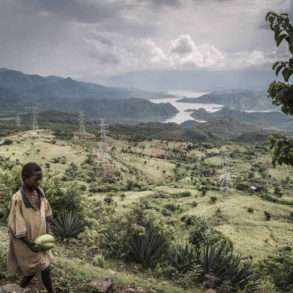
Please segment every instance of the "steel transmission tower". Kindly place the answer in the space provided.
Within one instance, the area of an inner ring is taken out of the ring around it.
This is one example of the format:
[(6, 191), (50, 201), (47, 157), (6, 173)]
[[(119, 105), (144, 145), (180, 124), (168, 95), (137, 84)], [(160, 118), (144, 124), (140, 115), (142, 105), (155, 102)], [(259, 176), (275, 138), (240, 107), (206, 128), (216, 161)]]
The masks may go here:
[(225, 154), (223, 161), (223, 174), (220, 178), (221, 182), (221, 190), (225, 192), (226, 193), (228, 193), (232, 187), (232, 179), (231, 168), (231, 164), (229, 160)]
[(19, 128), (21, 127), (21, 119), (19, 115), (17, 115), (15, 120), (16, 124), (16, 127)]
[(32, 128), (33, 130), (37, 130), (39, 129), (38, 120), (38, 107), (33, 107), (32, 110), (33, 120), (32, 124)]
[(105, 120), (104, 119), (100, 119), (100, 140), (99, 147), (100, 157), (101, 161), (104, 161), (106, 156), (107, 150), (107, 134), (108, 130), (107, 127), (109, 127), (105, 124)]
[(81, 134), (86, 134), (85, 121), (84, 114), (85, 113), (81, 112), (79, 114), (79, 122), (80, 130), (79, 130)]

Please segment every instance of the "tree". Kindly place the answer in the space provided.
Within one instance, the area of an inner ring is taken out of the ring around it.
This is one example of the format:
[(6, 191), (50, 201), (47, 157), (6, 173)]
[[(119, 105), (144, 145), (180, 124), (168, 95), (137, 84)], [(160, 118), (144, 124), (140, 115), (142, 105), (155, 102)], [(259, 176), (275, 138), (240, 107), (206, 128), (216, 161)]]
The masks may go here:
[[(278, 48), (283, 42), (287, 42), (290, 57), (287, 61), (276, 61), (272, 68), (275, 72), (277, 77), (281, 72), (284, 81), (275, 81), (271, 83), (268, 89), (268, 96), (272, 98), (273, 104), (280, 106), (283, 112), (288, 115), (293, 115), (293, 85), (289, 83), (289, 81), (293, 74), (293, 27), (290, 22), (288, 14), (284, 13), (278, 14), (274, 12), (269, 12), (266, 16), (266, 20), (270, 25), (271, 30), (274, 32), (275, 41)], [(293, 165), (293, 139), (291, 139), (281, 135), (272, 136), (271, 143), (271, 147), (273, 151), (273, 162), (274, 166), (277, 164), (283, 164)]]

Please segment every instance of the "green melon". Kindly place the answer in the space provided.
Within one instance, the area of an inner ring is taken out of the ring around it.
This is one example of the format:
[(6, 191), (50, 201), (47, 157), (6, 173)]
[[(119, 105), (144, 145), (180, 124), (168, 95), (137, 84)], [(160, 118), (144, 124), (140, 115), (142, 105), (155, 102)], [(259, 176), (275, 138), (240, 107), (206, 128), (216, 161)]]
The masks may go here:
[(41, 246), (42, 246), (48, 243), (53, 243), (55, 242), (55, 238), (52, 235), (48, 234), (43, 234), (45, 235), (38, 236), (34, 241), (35, 244)]
[(44, 244), (43, 244), (40, 246), (42, 250), (49, 250), (55, 247), (55, 244), (51, 242), (52, 243), (49, 242)]

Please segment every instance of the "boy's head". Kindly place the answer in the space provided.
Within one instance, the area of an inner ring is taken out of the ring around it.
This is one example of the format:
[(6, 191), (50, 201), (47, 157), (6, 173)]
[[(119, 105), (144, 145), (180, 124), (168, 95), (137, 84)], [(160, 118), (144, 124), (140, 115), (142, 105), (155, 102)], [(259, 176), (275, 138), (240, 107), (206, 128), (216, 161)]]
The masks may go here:
[(21, 174), (22, 180), (25, 186), (30, 189), (35, 189), (39, 187), (42, 179), (42, 171), (41, 167), (37, 164), (33, 162), (29, 162), (31, 163), (28, 163), (23, 166)]

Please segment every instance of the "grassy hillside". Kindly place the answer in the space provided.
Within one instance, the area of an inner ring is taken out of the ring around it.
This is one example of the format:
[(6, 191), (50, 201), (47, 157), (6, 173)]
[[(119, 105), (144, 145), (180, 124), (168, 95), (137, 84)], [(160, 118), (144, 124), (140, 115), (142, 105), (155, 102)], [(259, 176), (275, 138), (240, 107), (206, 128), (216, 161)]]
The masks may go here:
[[(293, 229), (292, 225), (293, 205), (293, 168), (282, 166), (273, 169), (269, 151), (265, 145), (257, 145), (230, 143), (216, 144), (192, 143), (152, 139), (136, 141), (131, 138), (108, 138), (106, 147), (97, 141), (86, 141), (61, 138), (49, 130), (41, 130), (38, 134), (31, 131), (19, 132), (3, 138), (0, 142), (0, 175), (6, 196), (18, 187), (15, 181), (21, 164), (32, 160), (37, 162), (43, 167), (45, 175), (44, 188), (56, 211), (60, 206), (55, 197), (63, 190), (73, 190), (70, 197), (81, 196), (80, 202), (76, 201), (87, 228), (76, 240), (60, 241), (54, 253), (54, 261), (57, 273), (68, 269), (72, 283), (80, 283), (80, 290), (84, 290), (93, 277), (113, 275), (118, 286), (133, 283), (138, 287), (152, 288), (158, 292), (187, 292), (193, 288), (204, 287), (202, 282), (195, 283), (179, 274), (171, 278), (166, 271), (166, 266), (158, 263), (155, 269), (146, 270), (134, 260), (126, 261), (108, 254), (112, 248), (110, 239), (105, 250), (101, 229), (115, 229), (115, 219), (128, 219), (138, 204), (150, 216), (160, 222), (171, 244), (188, 241), (190, 234), (203, 220), (209, 228), (212, 234), (232, 241), (235, 253), (256, 265), (274, 255), (281, 247), (293, 247)], [(5, 241), (0, 243), (2, 251), (6, 250), (6, 232), (2, 228), (0, 236)], [(68, 191), (62, 191), (63, 196), (67, 199)], [(64, 281), (57, 276), (59, 286)], [(0, 201), (0, 207), (4, 208), (6, 204)], [(194, 276), (188, 276), (193, 280), (199, 280)], [(9, 186), (8, 182), (15, 183)]]

